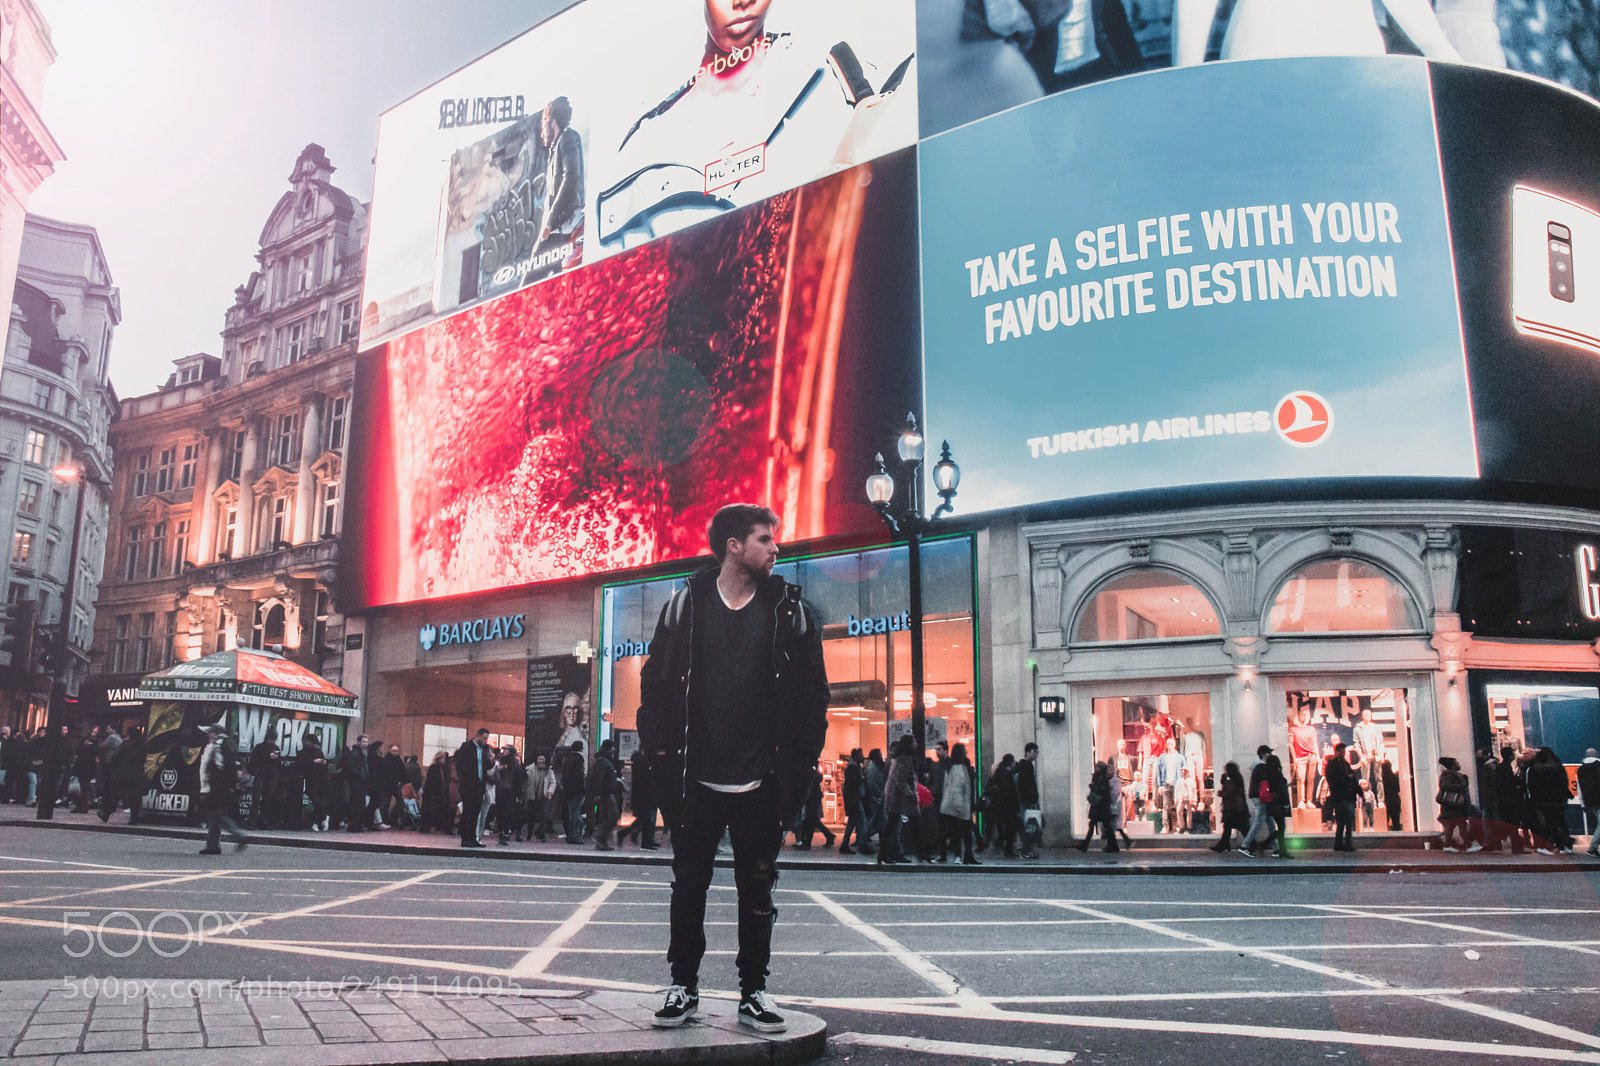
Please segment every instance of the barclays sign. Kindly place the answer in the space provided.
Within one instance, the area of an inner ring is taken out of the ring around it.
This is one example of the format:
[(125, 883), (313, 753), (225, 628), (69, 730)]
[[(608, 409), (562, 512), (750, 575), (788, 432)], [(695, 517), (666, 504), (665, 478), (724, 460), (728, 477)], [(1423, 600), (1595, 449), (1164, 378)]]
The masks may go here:
[(462, 623), (447, 623), (439, 626), (429, 623), (422, 626), (419, 631), (419, 644), (424, 651), (449, 645), (474, 644), (503, 639), (515, 639), (524, 635), (524, 615), (519, 615), (484, 618)]

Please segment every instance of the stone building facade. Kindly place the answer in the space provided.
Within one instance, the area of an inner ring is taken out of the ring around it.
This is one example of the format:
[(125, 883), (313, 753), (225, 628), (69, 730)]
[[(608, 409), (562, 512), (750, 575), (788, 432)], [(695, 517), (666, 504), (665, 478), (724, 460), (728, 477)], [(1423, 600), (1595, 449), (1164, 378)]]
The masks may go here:
[[(69, 696), (88, 671), (95, 602), (105, 544), (108, 512), (105, 491), (111, 467), (107, 433), (118, 407), (107, 373), (113, 332), (121, 318), (121, 301), (94, 228), (30, 215), (26, 218), (0, 377), (0, 534), (8, 546), (6, 600), (16, 630), (28, 622), (20, 607), (31, 603), (35, 632), (3, 657), (8, 668), (0, 724), (31, 728), (43, 724), (51, 678), (63, 670)], [(66, 663), (53, 663), (56, 631), (65, 617), (69, 629)], [(85, 493), (78, 537), (78, 566), (72, 567), (71, 550), (80, 492)]]
[(368, 208), (330, 182), (335, 167), (315, 143), (302, 151), (261, 233), (257, 268), (235, 292), (235, 303), (225, 314), (221, 357), (199, 353), (174, 360), (175, 371), (161, 390), (124, 401), (111, 443), (117, 462), (111, 501), (115, 518), (96, 638), (102, 692), (125, 690), (146, 672), (237, 646), (278, 649), (289, 658), (347, 687), (359, 686), (360, 671), (345, 654), (347, 624), (331, 600), (339, 555), (344, 480)]
[(56, 59), (48, 24), (32, 0), (0, 0), (0, 308), (10, 308), (24, 230), (24, 221), (30, 196), (65, 156), (39, 114), (47, 69)]

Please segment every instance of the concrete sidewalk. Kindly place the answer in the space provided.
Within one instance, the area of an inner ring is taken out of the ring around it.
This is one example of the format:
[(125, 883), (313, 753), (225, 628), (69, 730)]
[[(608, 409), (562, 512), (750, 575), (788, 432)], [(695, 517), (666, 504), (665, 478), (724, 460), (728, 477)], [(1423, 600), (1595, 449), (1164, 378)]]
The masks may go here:
[(61, 1066), (333, 1066), (340, 1064), (604, 1063), (610, 1066), (691, 1061), (772, 1066), (810, 1061), (826, 1052), (826, 1025), (819, 1018), (785, 1009), (788, 1032), (762, 1035), (736, 1022), (734, 1002), (703, 999), (694, 1022), (675, 1030), (652, 1029), (650, 1019), (661, 997), (619, 992), (528, 989), (499, 994), (461, 994), (429, 988), (389, 990), (311, 982), (270, 984), (169, 979), (102, 982), (0, 982), (0, 1062)]
[[(1208, 850), (1215, 836), (1172, 835), (1134, 838), (1134, 848), (1108, 856), (1097, 844), (1084, 854), (1073, 848), (1044, 848), (1037, 860), (1006, 859), (991, 849), (980, 855), (980, 865), (912, 863), (893, 867), (876, 867), (874, 857), (840, 855), (836, 849), (817, 846), (807, 851), (786, 845), (779, 857), (780, 868), (843, 871), (877, 869), (886, 874), (925, 871), (982, 875), (986, 873), (1156, 874), (1192, 876), (1321, 872), (1350, 873), (1381, 868), (1400, 870), (1466, 870), (1520, 872), (1578, 868), (1600, 870), (1600, 857), (1584, 854), (1585, 837), (1575, 855), (1445, 852), (1429, 847), (1436, 834), (1358, 834), (1355, 853), (1333, 852), (1331, 833), (1289, 837), (1292, 859), (1253, 858), (1234, 851), (1220, 854)], [(278, 846), (371, 853), (466, 857), (481, 861), (528, 861), (643, 866), (671, 866), (671, 846), (648, 852), (630, 844), (599, 853), (592, 843), (569, 845), (560, 837), (548, 843), (526, 842), (497, 846), (491, 836), (483, 849), (462, 849), (453, 835), (384, 829), (358, 833), (263, 830), (250, 833), (253, 842)], [(128, 827), (124, 811), (102, 824), (95, 814), (72, 814), (58, 809), (51, 820), (37, 820), (31, 808), (0, 805), (0, 827), (41, 828), (173, 838), (202, 842), (204, 829), (176, 824), (143, 823)], [(731, 855), (719, 855), (718, 866), (732, 868)]]

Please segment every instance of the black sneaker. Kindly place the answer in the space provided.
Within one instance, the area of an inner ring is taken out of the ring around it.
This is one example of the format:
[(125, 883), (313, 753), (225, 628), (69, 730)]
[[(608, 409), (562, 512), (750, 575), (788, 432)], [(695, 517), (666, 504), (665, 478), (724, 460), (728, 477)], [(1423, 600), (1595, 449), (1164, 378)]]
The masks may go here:
[(786, 1031), (786, 1020), (772, 1009), (771, 1002), (765, 991), (753, 991), (742, 996), (737, 1011), (738, 1021), (759, 1031), (773, 1033)]
[(698, 992), (681, 985), (673, 985), (668, 990), (664, 1005), (653, 1016), (653, 1026), (667, 1028), (682, 1026), (698, 1009)]

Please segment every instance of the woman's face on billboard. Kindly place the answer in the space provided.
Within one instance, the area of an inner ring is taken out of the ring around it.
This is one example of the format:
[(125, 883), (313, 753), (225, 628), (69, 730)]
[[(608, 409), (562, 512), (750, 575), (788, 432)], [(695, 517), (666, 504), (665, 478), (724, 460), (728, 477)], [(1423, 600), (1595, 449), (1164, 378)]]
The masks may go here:
[(762, 33), (766, 14), (773, 0), (706, 0), (706, 21), (711, 42), (721, 51), (730, 52), (748, 45)]
[(577, 694), (569, 693), (564, 697), (561, 714), (563, 728), (572, 728), (578, 724), (580, 702)]

